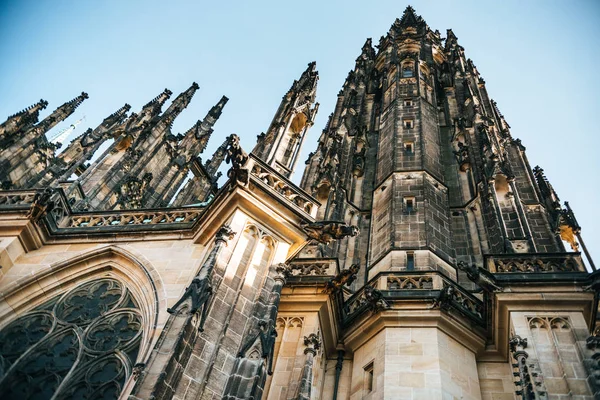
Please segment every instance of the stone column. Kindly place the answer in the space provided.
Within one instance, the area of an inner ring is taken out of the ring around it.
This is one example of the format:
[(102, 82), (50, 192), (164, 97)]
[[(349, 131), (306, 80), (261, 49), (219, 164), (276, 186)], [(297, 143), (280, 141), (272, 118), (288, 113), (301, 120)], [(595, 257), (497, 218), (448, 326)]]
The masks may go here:
[(307, 347), (304, 351), (306, 358), (299, 384), (295, 395), (293, 399), (298, 400), (310, 400), (311, 398), (312, 381), (313, 373), (313, 364), (315, 355), (321, 344), (319, 337), (313, 333), (304, 337), (304, 345)]

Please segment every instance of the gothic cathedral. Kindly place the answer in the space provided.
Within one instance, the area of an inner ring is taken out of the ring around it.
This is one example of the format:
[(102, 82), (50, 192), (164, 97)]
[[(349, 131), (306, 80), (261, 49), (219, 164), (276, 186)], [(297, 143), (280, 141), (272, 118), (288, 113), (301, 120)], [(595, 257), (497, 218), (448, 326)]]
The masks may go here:
[[(229, 99), (224, 97), (184, 134), (172, 133), (172, 122), (188, 105), (199, 86), (195, 82), (163, 109), (173, 93), (166, 89), (135, 113), (127, 104), (56, 152), (64, 136), (49, 141), (45, 133), (72, 114), (89, 96), (84, 92), (39, 121), (44, 99), (7, 119), (0, 127), (0, 398), (5, 399), (276, 399), (354, 400), (399, 399), (531, 400), (600, 398), (600, 325), (596, 326), (600, 278), (585, 247), (572, 209), (560, 200), (540, 167), (531, 168), (522, 142), (511, 135), (510, 128), (454, 33), (448, 29), (445, 39), (409, 7), (377, 44), (367, 39), (340, 92), (332, 114), (306, 164), (300, 187), (291, 182), (305, 139), (318, 111), (316, 63), (311, 63), (285, 94), (271, 124), (250, 152), (244, 151), (236, 134), (213, 139), (223, 144), (204, 163), (200, 158)], [(218, 185), (221, 163), (228, 163), (226, 184)]]

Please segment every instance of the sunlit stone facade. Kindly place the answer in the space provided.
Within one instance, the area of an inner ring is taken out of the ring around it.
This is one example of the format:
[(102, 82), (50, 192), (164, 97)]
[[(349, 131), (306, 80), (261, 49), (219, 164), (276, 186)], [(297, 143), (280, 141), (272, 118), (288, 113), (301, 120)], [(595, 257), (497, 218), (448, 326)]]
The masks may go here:
[[(159, 399), (590, 399), (600, 397), (600, 329), (596, 328), (597, 295), (600, 280), (587, 254), (573, 210), (562, 204), (540, 167), (531, 168), (520, 139), (515, 139), (476, 68), (450, 29), (444, 39), (409, 7), (376, 46), (368, 39), (339, 93), (337, 103), (316, 145), (304, 141), (318, 110), (316, 64), (312, 62), (284, 96), (271, 124), (248, 155), (241, 147), (238, 136), (220, 136), (218, 150), (204, 163), (199, 159), (227, 102), (225, 96), (183, 135), (170, 132), (173, 120), (186, 108), (199, 86), (194, 83), (162, 110), (173, 93), (167, 89), (131, 115), (127, 104), (68, 144), (63, 152), (44, 135), (85, 101), (86, 92), (63, 105), (39, 123), (39, 111), (48, 105), (44, 100), (8, 118), (0, 127), (0, 393), (2, 399), (101, 398)], [(303, 146), (313, 147), (299, 188), (291, 182)], [(226, 184), (217, 186), (222, 161), (229, 163)], [(94, 156), (105, 142), (112, 140), (106, 151)]]

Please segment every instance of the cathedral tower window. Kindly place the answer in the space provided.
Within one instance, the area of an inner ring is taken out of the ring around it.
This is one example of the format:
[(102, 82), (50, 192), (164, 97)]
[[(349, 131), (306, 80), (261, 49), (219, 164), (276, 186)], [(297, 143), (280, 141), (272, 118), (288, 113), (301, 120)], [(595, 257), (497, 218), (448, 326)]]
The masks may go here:
[(406, 269), (408, 271), (413, 271), (415, 268), (415, 260), (414, 253), (412, 252), (407, 252), (407, 256)]
[(414, 104), (412, 99), (405, 99), (403, 103), (404, 106), (407, 107), (412, 107)]
[(414, 75), (414, 62), (410, 61), (409, 61), (402, 64), (402, 77), (404, 78), (413, 77)]
[(410, 129), (414, 128), (414, 120), (410, 119), (407, 119), (403, 120), (403, 125), (405, 129)]
[(365, 378), (364, 385), (366, 393), (369, 393), (373, 391), (374, 376), (373, 365), (373, 361), (366, 366), (364, 368), (365, 374)]
[(408, 154), (414, 154), (414, 143), (412, 142), (405, 142), (404, 145), (404, 151)]
[(81, 284), (68, 292), (21, 316), (0, 330), (0, 360), (3, 364), (4, 375), (0, 375), (0, 391), (5, 399), (54, 398), (75, 398), (79, 399), (118, 398), (136, 362), (142, 336), (142, 318), (138, 306), (130, 292), (119, 282), (113, 279), (105, 278)]
[(404, 210), (406, 213), (410, 213), (414, 211), (415, 211), (416, 206), (416, 202), (414, 197), (404, 197)]

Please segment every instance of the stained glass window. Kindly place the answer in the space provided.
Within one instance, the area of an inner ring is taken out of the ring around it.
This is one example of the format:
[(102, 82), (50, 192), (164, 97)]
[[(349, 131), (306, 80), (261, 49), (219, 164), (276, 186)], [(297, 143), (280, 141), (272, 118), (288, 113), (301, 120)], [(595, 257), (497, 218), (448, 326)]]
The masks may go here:
[(65, 294), (57, 297), (11, 322), (0, 331), (0, 392), (5, 400), (49, 399), (117, 399), (136, 361), (142, 335), (142, 319), (139, 309), (130, 292), (120, 283), (113, 279), (99, 279), (79, 285)]

